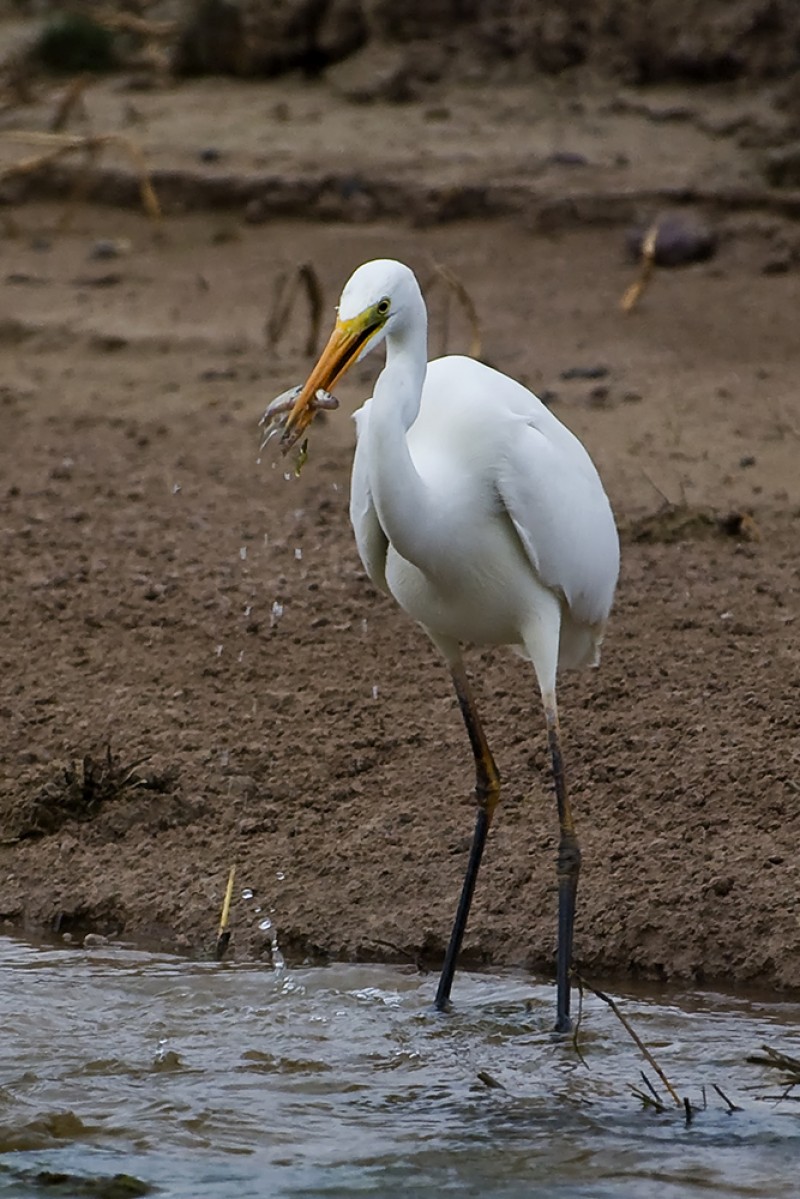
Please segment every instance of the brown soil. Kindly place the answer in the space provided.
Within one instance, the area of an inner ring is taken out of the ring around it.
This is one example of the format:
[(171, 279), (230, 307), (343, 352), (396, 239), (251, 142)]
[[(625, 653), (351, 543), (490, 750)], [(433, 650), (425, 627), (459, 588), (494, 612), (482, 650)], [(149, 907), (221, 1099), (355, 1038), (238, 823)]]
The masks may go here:
[[(471, 759), (447, 675), (423, 635), (364, 580), (347, 520), (346, 499), (353, 434), (346, 412), (367, 394), (377, 363), (366, 362), (340, 392), (344, 410), (314, 429), (310, 460), (299, 480), (258, 451), (257, 420), (266, 402), (307, 373), (305, 317), (298, 307), (277, 350), (266, 349), (264, 324), (282, 268), (313, 261), (331, 313), (339, 288), (358, 261), (385, 254), (405, 259), (426, 280), (436, 259), (462, 279), (479, 313), (487, 359), (541, 392), (593, 452), (625, 533), (622, 578), (600, 670), (562, 678), (563, 737), (584, 853), (576, 953), (586, 972), (800, 988), (798, 533), (800, 529), (797, 228), (762, 210), (719, 214), (720, 253), (710, 262), (657, 274), (634, 313), (623, 317), (618, 303), (633, 274), (621, 227), (582, 223), (579, 210), (561, 231), (541, 226), (524, 203), (513, 216), (447, 223), (331, 219), (349, 214), (341, 192), (324, 220), (245, 222), (241, 208), (170, 216), (158, 235), (136, 212), (78, 205), (65, 232), (56, 227), (64, 208), (42, 201), (6, 210), (18, 234), (3, 241), (0, 365), (3, 566), (0, 807), (4, 830), (0, 912), (10, 927), (151, 937), (186, 950), (210, 949), (230, 863), (238, 865), (232, 952), (241, 957), (266, 951), (253, 906), (271, 911), (282, 948), (294, 955), (439, 958), (449, 931), (472, 829)], [(711, 191), (757, 177), (753, 152), (719, 127), (737, 106), (766, 121), (762, 97), (684, 95), (691, 117), (653, 122), (647, 110), (675, 97), (647, 95), (644, 108), (585, 100), (582, 116), (564, 106), (528, 128), (521, 88), (448, 96), (446, 117), (424, 105), (352, 107), (318, 87), (205, 83), (135, 96), (135, 130), (158, 164), (197, 170), (197, 150), (216, 145), (232, 179), (258, 169), (269, 112), (282, 173), (400, 179), (412, 189), (510, 178), (557, 199), (579, 173), (587, 195), (701, 181)], [(473, 651), (470, 666), (506, 785), (466, 938), (465, 959), (551, 969), (554, 945), (556, 825), (534, 679), (528, 666), (507, 654)], [(468, 324), (438, 289), (431, 292), (432, 352), (466, 347)], [(91, 95), (96, 128), (108, 128), (130, 99), (110, 82)], [(89, 257), (98, 238), (128, 239), (119, 258)], [(575, 368), (607, 368), (602, 378), (564, 377)], [(584, 166), (547, 154), (579, 150)]]

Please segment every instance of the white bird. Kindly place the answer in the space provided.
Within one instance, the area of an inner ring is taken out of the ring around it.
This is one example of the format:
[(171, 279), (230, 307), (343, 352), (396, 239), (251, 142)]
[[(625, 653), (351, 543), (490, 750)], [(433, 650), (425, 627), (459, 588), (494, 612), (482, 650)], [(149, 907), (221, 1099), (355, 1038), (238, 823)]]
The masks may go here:
[(475, 760), (477, 819), (470, 858), (436, 997), (437, 1009), (449, 1008), (452, 983), (486, 837), (500, 794), (500, 777), (480, 721), (462, 657), (462, 644), (512, 646), (532, 662), (541, 693), (554, 779), (560, 831), (558, 859), (557, 1031), (569, 1031), (573, 928), (580, 853), (567, 791), (560, 745), (556, 693), (557, 668), (596, 664), (619, 573), (619, 543), (612, 511), (595, 466), (580, 441), (523, 385), (471, 358), (451, 355), (427, 362), (427, 311), (414, 273), (399, 262), (378, 259), (358, 267), (342, 291), (334, 333), (304, 386), (273, 401), (263, 419), (281, 428), (283, 450), (294, 444), (320, 407), (336, 406), (330, 390), (354, 362), (386, 340), (386, 361), (371, 397), (356, 414), (357, 442), (352, 475), (350, 514), (360, 557), (372, 583), (389, 594), (427, 633), (449, 666)]

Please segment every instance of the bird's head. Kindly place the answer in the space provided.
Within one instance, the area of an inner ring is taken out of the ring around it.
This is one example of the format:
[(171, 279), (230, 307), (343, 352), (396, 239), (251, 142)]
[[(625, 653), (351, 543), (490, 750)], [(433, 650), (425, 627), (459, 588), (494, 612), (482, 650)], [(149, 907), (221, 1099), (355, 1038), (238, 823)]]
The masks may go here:
[(357, 269), (346, 284), (340, 299), (336, 324), (325, 348), (298, 395), (286, 420), (280, 445), (285, 453), (298, 439), (314, 418), (317, 392), (330, 392), (351, 366), (380, 344), (393, 326), (398, 327), (411, 306), (421, 303), (421, 295), (415, 276), (409, 268), (394, 260), (376, 260), (364, 264)]

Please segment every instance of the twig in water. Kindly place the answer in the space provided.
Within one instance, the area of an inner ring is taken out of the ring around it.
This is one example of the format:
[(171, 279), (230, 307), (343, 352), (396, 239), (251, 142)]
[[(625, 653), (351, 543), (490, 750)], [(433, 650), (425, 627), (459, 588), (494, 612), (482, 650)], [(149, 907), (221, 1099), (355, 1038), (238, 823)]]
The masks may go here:
[(687, 1127), (692, 1123), (694, 1112), (689, 1099), (686, 1096), (683, 1101), (685, 1113), (685, 1120)]
[(720, 1096), (727, 1106), (729, 1113), (742, 1110), (742, 1108), (734, 1104), (724, 1092), (718, 1084), (712, 1083), (713, 1088)]
[(661, 1068), (612, 998), (582, 979), (583, 984), (589, 991), (608, 1005), (616, 1016), (647, 1061), (656, 1072), (672, 1098), (676, 1106), (681, 1106), (681, 1101), (676, 1092)]
[(486, 1071), (482, 1070), (477, 1072), (477, 1077), (488, 1089), (496, 1089), (507, 1090), (504, 1086), (490, 1074)]
[[(800, 1060), (772, 1048), (766, 1044), (762, 1044), (761, 1049), (768, 1056), (762, 1057), (752, 1054), (745, 1059), (748, 1063), (772, 1066), (784, 1070), (791, 1075), (800, 1075)], [(800, 1082), (800, 1077), (796, 1080)]]
[(588, 1065), (580, 1047), (578, 1038), (583, 1014), (583, 1003), (584, 995), (582, 981), (579, 977), (577, 980), (579, 996), (578, 1011), (574, 1026), (572, 1040), (574, 1049), (581, 1063), (588, 1069)]
[(226, 890), (223, 902), (215, 948), (215, 957), (217, 961), (221, 961), (226, 953), (231, 937), (229, 926), (229, 920), (236, 868), (234, 863), (230, 869)]
[(641, 1076), (645, 1084), (657, 1102), (662, 1103), (660, 1097), (644, 1071), (645, 1070), (640, 1070)]
[(630, 1084), (630, 1088), (633, 1095), (640, 1099), (644, 1106), (653, 1108), (659, 1115), (664, 1113), (668, 1110), (661, 1100), (657, 1096), (654, 1100), (650, 1094)]

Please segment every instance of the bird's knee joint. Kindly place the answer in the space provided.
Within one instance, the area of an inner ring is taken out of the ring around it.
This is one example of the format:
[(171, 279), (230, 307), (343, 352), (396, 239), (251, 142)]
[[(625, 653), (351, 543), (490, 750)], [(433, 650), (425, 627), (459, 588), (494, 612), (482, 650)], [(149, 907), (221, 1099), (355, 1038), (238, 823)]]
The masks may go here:
[(581, 863), (581, 853), (577, 840), (574, 836), (564, 838), (560, 841), (557, 858), (557, 875), (559, 880), (574, 878), (579, 874)]
[(499, 801), (500, 793), (500, 783), (499, 774), (493, 778), (487, 779), (477, 779), (475, 787), (475, 797), (478, 807), (486, 812), (491, 817)]

